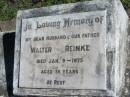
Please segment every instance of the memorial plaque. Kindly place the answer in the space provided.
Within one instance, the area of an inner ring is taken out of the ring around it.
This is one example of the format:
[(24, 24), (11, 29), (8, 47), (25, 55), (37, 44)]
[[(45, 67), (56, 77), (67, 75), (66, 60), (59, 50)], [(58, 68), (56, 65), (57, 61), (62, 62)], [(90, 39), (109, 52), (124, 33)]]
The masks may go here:
[(21, 95), (44, 96), (66, 96), (64, 95), (72, 96), (99, 97), (120, 97), (123, 86), (123, 81), (125, 68), (127, 61), (127, 53), (126, 51), (127, 47), (126, 45), (127, 37), (128, 17), (121, 4), (120, 0), (94, 0), (90, 1), (69, 4), (57, 5), (53, 6), (27, 10), (19, 11), (17, 15), (15, 47), (14, 75), (13, 90), (14, 95)]
[(83, 12), (70, 14), (51, 16), (38, 17), (34, 18), (23, 19), (22, 22), (21, 45), (20, 59), (19, 82), (19, 87), (25, 88), (54, 89), (52, 88), (58, 89), (62, 88), (63, 89), (98, 89), (105, 90), (106, 88), (106, 51), (105, 45), (106, 39), (106, 11), (96, 11), (94, 12)]

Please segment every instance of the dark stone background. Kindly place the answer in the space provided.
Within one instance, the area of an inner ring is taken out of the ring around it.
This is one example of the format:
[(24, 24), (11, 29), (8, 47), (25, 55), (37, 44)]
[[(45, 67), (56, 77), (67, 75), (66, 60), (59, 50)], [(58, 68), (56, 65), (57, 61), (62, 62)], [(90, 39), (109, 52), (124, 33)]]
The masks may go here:
[(9, 34), (4, 34), (3, 39), (4, 53), (5, 66), (6, 72), (7, 87), (7, 89), (9, 97), (11, 97), (13, 94), (13, 71), (14, 57), (14, 49), (15, 37), (15, 33), (7, 33)]

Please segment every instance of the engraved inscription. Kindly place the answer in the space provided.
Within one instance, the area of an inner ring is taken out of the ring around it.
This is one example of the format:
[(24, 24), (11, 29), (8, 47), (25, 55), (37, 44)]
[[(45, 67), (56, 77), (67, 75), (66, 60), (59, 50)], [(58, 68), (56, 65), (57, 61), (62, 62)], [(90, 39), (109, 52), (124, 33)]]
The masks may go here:
[(106, 11), (96, 11), (94, 12), (85, 12), (69, 14), (53, 16), (38, 17), (26, 19), (22, 19), (21, 48), (20, 60), (19, 85), (20, 87), (31, 88), (45, 88), (52, 89), (50, 88), (63, 89), (99, 89), (106, 90), (106, 61), (105, 63), (106, 58), (105, 45), (106, 41), (105, 36), (106, 38)]

